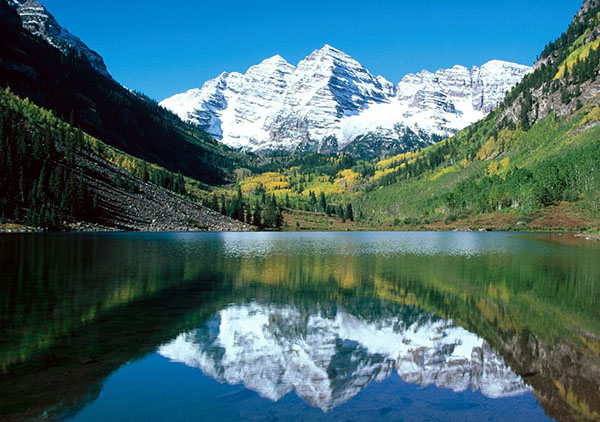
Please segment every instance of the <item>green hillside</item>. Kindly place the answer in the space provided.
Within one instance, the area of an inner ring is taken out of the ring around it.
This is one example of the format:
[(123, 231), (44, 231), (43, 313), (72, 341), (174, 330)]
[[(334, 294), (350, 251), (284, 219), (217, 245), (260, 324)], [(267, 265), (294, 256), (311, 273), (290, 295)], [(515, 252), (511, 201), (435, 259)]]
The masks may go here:
[[(597, 125), (600, 119), (597, 74), (600, 64), (597, 35), (600, 7), (595, 0), (586, 3), (569, 28), (559, 39), (546, 47), (533, 72), (508, 94), (503, 104), (483, 121), (468, 128), (444, 144), (420, 151), (415, 159), (427, 163), (415, 178), (396, 174), (394, 183), (374, 190), (359, 198), (359, 208), (371, 223), (424, 223), (459, 220), (486, 213), (518, 213), (526, 223), (548, 207), (566, 204), (591, 220), (600, 218), (600, 129)], [(591, 227), (571, 227), (566, 220), (563, 229), (582, 229)], [(438, 152), (443, 148), (447, 150), (440, 161)]]

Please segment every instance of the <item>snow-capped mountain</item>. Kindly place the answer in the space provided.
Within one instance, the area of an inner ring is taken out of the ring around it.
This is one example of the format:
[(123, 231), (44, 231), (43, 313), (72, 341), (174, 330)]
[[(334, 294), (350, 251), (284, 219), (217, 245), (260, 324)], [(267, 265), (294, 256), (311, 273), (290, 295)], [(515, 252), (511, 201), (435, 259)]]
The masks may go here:
[(53, 46), (65, 53), (70, 51), (75, 52), (88, 60), (88, 61), (93, 68), (105, 76), (110, 77), (105, 64), (101, 56), (97, 53), (93, 51), (77, 37), (73, 35), (59, 25), (55, 18), (51, 15), (43, 5), (36, 1), (32, 0), (8, 0), (8, 4), (15, 9), (16, 9), (21, 18), (23, 27), (34, 35), (43, 39)]
[(310, 312), (290, 306), (265, 305), (253, 303), (245, 305), (233, 305), (223, 310), (200, 329), (180, 335), (170, 343), (160, 347), (158, 352), (169, 359), (198, 369), (222, 383), (240, 384), (275, 402), (292, 391), (312, 405), (326, 411), (348, 401), (373, 381), (380, 381), (396, 371), (404, 381), (425, 386), (432, 384), (459, 392), (471, 389), (492, 398), (520, 395), (530, 390), (520, 377), (510, 370), (485, 341), (451, 322), (426, 313), (415, 316), (416, 311), (412, 308), (374, 320), (368, 320), (339, 308), (324, 310), (314, 309)]
[(461, 66), (440, 70), (435, 73), (427, 71), (406, 75), (397, 86), (380, 76), (374, 76), (358, 62), (348, 55), (326, 44), (322, 49), (313, 52), (295, 67), (280, 56), (274, 56), (251, 68), (244, 74), (235, 72), (222, 74), (202, 86), (164, 100), (160, 104), (174, 112), (184, 120), (195, 123), (226, 144), (235, 148), (259, 152), (272, 150), (336, 152), (344, 150), (352, 153), (372, 155), (421, 147), (451, 135), (470, 124), (482, 118), (501, 102), (505, 94), (531, 70), (526, 66), (495, 60), (471, 69)]

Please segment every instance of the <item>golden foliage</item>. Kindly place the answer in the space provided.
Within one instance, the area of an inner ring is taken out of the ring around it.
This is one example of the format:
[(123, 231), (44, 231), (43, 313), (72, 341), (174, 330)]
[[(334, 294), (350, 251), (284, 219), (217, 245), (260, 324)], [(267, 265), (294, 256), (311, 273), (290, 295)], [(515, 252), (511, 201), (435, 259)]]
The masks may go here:
[(565, 60), (561, 65), (554, 79), (559, 79), (565, 76), (567, 68), (570, 72), (577, 61), (585, 60), (589, 56), (590, 52), (597, 49), (600, 45), (600, 39), (599, 39), (582, 46), (573, 51)]
[(582, 126), (595, 121), (600, 121), (600, 107), (596, 105), (585, 111), (587, 111), (581, 123)]
[(335, 184), (344, 186), (348, 188), (352, 187), (360, 183), (364, 182), (364, 181), (361, 175), (351, 169), (347, 169), (339, 172), (336, 177)]
[(447, 167), (440, 170), (430, 177), (430, 181), (434, 181), (443, 176), (444, 175), (454, 172), (457, 170), (455, 166), (450, 166), (452, 167)]
[(486, 173), (487, 175), (491, 175), (495, 174), (498, 170), (499, 169), (499, 165), (497, 161), (492, 161), (488, 166), (487, 170), (486, 168)]
[(492, 136), (487, 140), (477, 153), (476, 158), (480, 160), (487, 160), (495, 158), (510, 148), (517, 138), (518, 132), (517, 130), (504, 129), (498, 133), (497, 137)]
[(253, 193), (262, 185), (268, 194), (271, 194), (277, 191), (290, 189), (290, 185), (287, 176), (276, 172), (268, 172), (257, 176), (249, 178), (240, 182), (241, 189), (244, 194)]
[(410, 152), (399, 154), (395, 156), (379, 161), (375, 166), (379, 169), (386, 169), (394, 167), (398, 167), (401, 163), (406, 162), (410, 162), (411, 160), (415, 160), (418, 155), (418, 152)]
[(560, 381), (554, 379), (554, 383), (559, 392), (560, 397), (574, 410), (578, 417), (584, 420), (597, 420), (600, 416), (597, 411), (592, 411), (587, 403), (579, 399), (571, 389), (567, 389)]

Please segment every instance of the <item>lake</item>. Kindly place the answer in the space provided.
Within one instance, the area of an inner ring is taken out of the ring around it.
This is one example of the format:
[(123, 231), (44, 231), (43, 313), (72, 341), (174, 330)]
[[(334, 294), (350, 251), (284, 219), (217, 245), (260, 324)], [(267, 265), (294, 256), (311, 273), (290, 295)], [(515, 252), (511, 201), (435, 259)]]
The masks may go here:
[(487, 420), (496, 421), (599, 420), (600, 408), (600, 243), (563, 235), (499, 233), (366, 233), (78, 234), (0, 235), (0, 364), (0, 419), (4, 421), (38, 420), (109, 421), (454, 421)]

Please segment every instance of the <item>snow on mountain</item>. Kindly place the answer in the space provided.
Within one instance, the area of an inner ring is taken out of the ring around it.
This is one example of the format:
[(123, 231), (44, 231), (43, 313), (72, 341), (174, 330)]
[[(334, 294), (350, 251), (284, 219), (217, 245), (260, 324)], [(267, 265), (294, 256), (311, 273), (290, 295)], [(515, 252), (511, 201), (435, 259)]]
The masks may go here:
[(461, 392), (470, 388), (492, 398), (520, 395), (530, 390), (524, 383), (482, 339), (449, 321), (424, 313), (418, 318), (414, 319), (414, 310), (410, 312), (411, 318), (390, 315), (375, 321), (369, 321), (339, 308), (335, 311), (306, 311), (287, 306), (264, 305), (253, 303), (246, 305), (233, 305), (223, 310), (200, 329), (180, 335), (170, 343), (160, 347), (158, 353), (172, 361), (199, 368), (204, 374), (224, 383), (240, 384), (275, 402), (292, 391), (312, 405), (326, 411), (348, 401), (373, 381), (381, 381), (396, 371), (404, 381), (424, 386), (433, 385)]
[(41, 38), (64, 53), (71, 51), (75, 52), (86, 58), (92, 67), (105, 76), (110, 77), (105, 64), (101, 56), (92, 50), (77, 37), (73, 35), (59, 25), (55, 18), (51, 15), (43, 5), (36, 1), (30, 0), (8, 0), (8, 4), (15, 9), (16, 9), (21, 18), (23, 27), (36, 36)]
[[(274, 150), (335, 152), (344, 150), (354, 152), (366, 150), (375, 155), (395, 150), (407, 150), (427, 145), (448, 136), (484, 117), (502, 100), (504, 96), (531, 69), (526, 66), (495, 60), (471, 69), (461, 66), (440, 70), (435, 73), (425, 71), (405, 76), (397, 86), (380, 76), (374, 76), (352, 57), (326, 44), (322, 49), (313, 52), (295, 67), (278, 55), (250, 68), (246, 73), (224, 73), (215, 79), (207, 82), (203, 86), (164, 100), (161, 105), (173, 111), (185, 120), (199, 125), (226, 144), (235, 148), (257, 152)], [(386, 142), (373, 148), (373, 141)]]

